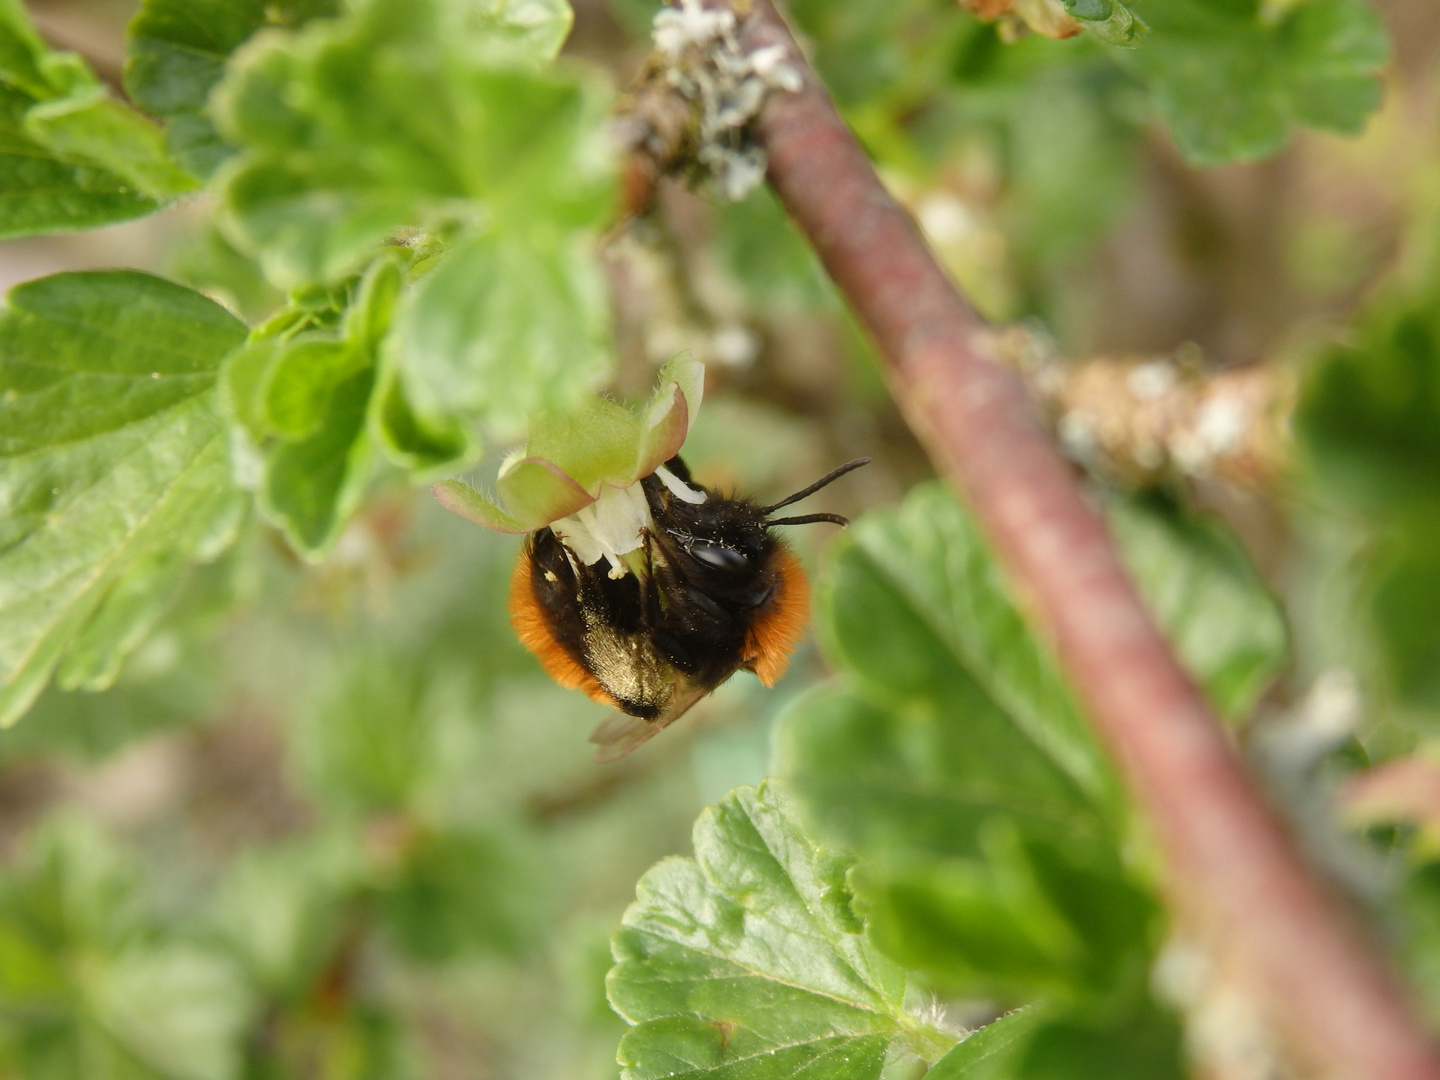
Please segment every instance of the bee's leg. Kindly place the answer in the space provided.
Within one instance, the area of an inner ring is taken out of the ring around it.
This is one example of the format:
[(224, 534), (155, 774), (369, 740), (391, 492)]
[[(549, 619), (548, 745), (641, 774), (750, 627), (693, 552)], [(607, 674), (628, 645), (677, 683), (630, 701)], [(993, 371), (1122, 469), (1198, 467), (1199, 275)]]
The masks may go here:
[(670, 577), (668, 568), (658, 565), (653, 556), (653, 539), (649, 530), (642, 531), (642, 545), (645, 563), (649, 572), (639, 581), (642, 624), (647, 632), (653, 632), (664, 624), (664, 616), (661, 598), (665, 583), (660, 580), (662, 576)]
[(650, 635), (656, 649), (675, 667), (687, 675), (693, 675), (699, 667), (692, 652), (682, 644), (681, 639), (668, 629), (660, 628)]

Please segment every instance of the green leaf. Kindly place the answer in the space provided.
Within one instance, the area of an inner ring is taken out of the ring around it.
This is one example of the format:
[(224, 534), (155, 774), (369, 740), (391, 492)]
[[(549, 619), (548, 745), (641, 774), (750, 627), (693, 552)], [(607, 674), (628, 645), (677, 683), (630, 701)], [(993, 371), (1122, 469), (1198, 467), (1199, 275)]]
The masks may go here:
[(142, 109), (167, 121), (167, 140), (178, 161), (197, 176), (206, 177), (231, 152), (218, 136), (206, 111), (210, 92), (223, 76), (227, 58), (258, 30), (266, 26), (295, 28), (312, 18), (338, 14), (339, 0), (146, 0), (129, 27), (127, 57), (124, 78), (127, 93)]
[[(244, 327), (218, 305), (183, 288), (137, 272), (61, 274), (15, 288), (0, 319), (0, 583), (0, 720), (12, 723), (43, 688), (49, 675), (73, 647), (86, 655), (72, 670), (72, 679), (101, 686), (155, 609), (126, 579), (156, 562), (214, 558), (229, 542), (237, 525), (236, 495), (213, 391), (217, 364), (244, 336)], [(156, 587), (171, 588), (174, 578), (161, 573)]]
[(27, 131), (26, 116), (37, 100), (0, 82), (0, 239), (93, 228), (149, 214), (159, 205), (138, 192), (117, 175), (86, 160), (58, 152), (36, 141)]
[(1186, 517), (1181, 510), (1151, 501), (1130, 500), (1111, 504), (1109, 518), (1130, 570), (1158, 621), (1165, 627), (1183, 662), (1204, 688), (1223, 717), (1244, 720), (1288, 658), (1288, 635), (1283, 615), (1237, 544), (1217, 525)]
[(306, 559), (324, 557), (364, 495), (375, 455), (369, 429), (380, 350), (385, 341), (404, 276), (397, 259), (387, 256), (374, 262), (363, 278), (336, 289), (294, 294), (291, 306), (251, 333), (248, 343), (228, 357), (221, 372), (224, 409), (239, 427), (240, 461), (252, 474), (259, 471), (260, 508)]
[(353, 272), (383, 242), (420, 219), (415, 200), (408, 193), (378, 188), (352, 170), (322, 182), (303, 174), (295, 163), (257, 163), (227, 174), (221, 222), (239, 246), (257, 257), (270, 280), (287, 287), (310, 281), (333, 280)]
[[(1022, 1002), (1042, 992), (1059, 996), (1116, 992), (1144, 975), (1155, 913), (1154, 904), (1127, 879), (1114, 839), (1107, 836), (1098, 811), (1018, 739), (1004, 737), (1004, 720), (942, 660), (931, 698), (914, 697), (903, 705), (885, 709), (835, 687), (804, 697), (782, 720), (778, 767), (796, 786), (823, 838), (848, 846), (864, 859), (853, 880), (874, 939), (889, 956), (957, 990)], [(875, 623), (894, 629), (893, 610), (876, 612)], [(920, 670), (937, 659), (933, 650), (916, 658)]]
[(324, 422), (329, 404), (338, 386), (370, 366), (368, 354), (347, 341), (319, 336), (295, 338), (265, 366), (260, 421), (272, 432), (285, 440), (300, 440), (317, 432)]
[(893, 958), (959, 991), (1021, 1002), (1041, 993), (1064, 999), (1132, 994), (1143, 983), (1158, 909), (1120, 855), (1127, 817), (1113, 778), (1044, 649), (1021, 620), (975, 527), (939, 484), (916, 489), (898, 511), (866, 515), (840, 544), (818, 594), (819, 630), (845, 681), (802, 698), (782, 720), (777, 746), (778, 768), (794, 784), (824, 840), (845, 846), (862, 858), (853, 880), (874, 940)]
[(110, 96), (103, 86), (83, 87), (70, 96), (36, 104), (25, 117), (26, 132), (56, 155), (88, 160), (106, 168), (147, 199), (162, 200), (193, 191), (199, 184), (169, 159), (161, 130), (150, 120)]
[(528, 415), (541, 412), (566, 413), (582, 404), (611, 367), (610, 310), (605, 288), (586, 235), (497, 233), (467, 241), (453, 250), (420, 283), (398, 320), (396, 346), (405, 393), (421, 417), (441, 419), (459, 412), (476, 414), (495, 428), (521, 430)]
[[(169, 608), (185, 577), (188, 567), (167, 554), (160, 554), (132, 566), (106, 597), (86, 627), (77, 635), (56, 672), (56, 683), (63, 689), (104, 689), (113, 684), (126, 657), (142, 643)], [(236, 506), (244, 505), (237, 499)]]
[(1311, 474), (1327, 493), (1375, 517), (1428, 516), (1440, 509), (1440, 316), (1433, 297), (1438, 290), (1431, 286), (1380, 305), (1361, 324), (1358, 343), (1326, 350), (1308, 376), (1295, 418)]
[(967, 1036), (926, 1073), (927, 1080), (1008, 1080), (1015, 1075), (1025, 1075), (1017, 1070), (1017, 1064), (1044, 1018), (1044, 1009), (1031, 1007), (1006, 1014)]
[(406, 394), (392, 350), (386, 350), (382, 357), (377, 384), (372, 394), (368, 422), (369, 435), (392, 463), (421, 477), (470, 465), (479, 454), (480, 445), (466, 424), (453, 419), (429, 420), (421, 418)]
[(1354, 343), (1329, 349), (1309, 373), (1295, 417), (1310, 480), (1332, 501), (1368, 517), (1376, 537), (1370, 559), (1360, 570), (1368, 601), (1370, 621), (1378, 636), (1382, 679), (1406, 702), (1425, 708), (1440, 706), (1440, 632), (1434, 615), (1440, 596), (1440, 440), (1440, 327), (1433, 281), (1419, 281), (1376, 305), (1361, 321)]
[(1189, 1075), (1184, 1062), (1179, 1024), (1173, 1016), (1143, 1006), (1130, 1015), (1095, 1016), (1065, 1011), (1043, 1004), (1004, 1016), (964, 1039), (926, 1074), (927, 1080), (1093, 1080), (1102, 1076), (1110, 1080), (1182, 1080)]
[(0, 236), (92, 227), (155, 210), (158, 201), (194, 189), (196, 183), (168, 159), (160, 129), (149, 119), (112, 96), (78, 55), (47, 50), (14, 0), (0, 4), (0, 156), (11, 159), (12, 168), (0, 168), (0, 176), (6, 177)]
[(1187, 159), (1195, 166), (1258, 160), (1283, 147), (1292, 123), (1355, 135), (1382, 100), (1378, 72), (1388, 57), (1388, 45), (1380, 20), (1365, 0), (1307, 0), (1291, 5), (1278, 22), (1269, 18), (1260, 0), (1152, 0), (1143, 10), (1152, 31), (1141, 48), (1126, 51), (1120, 57), (1150, 84), (1155, 105)]
[(253, 443), (261, 443), (268, 434), (264, 416), (264, 393), (269, 370), (284, 350), (286, 342), (283, 337), (264, 333), (262, 328), (257, 328), (245, 344), (230, 354), (223, 362), (220, 373), (219, 398), (225, 415), (241, 428)]
[[(885, 644), (889, 629), (895, 629), (907, 643), (928, 639), (927, 652), (942, 654), (982, 690), (1020, 737), (1113, 821), (1123, 803), (1118, 781), (1045, 647), (1035, 638), (1012, 600), (1000, 570), (971, 519), (941, 484), (928, 484), (913, 490), (897, 513), (868, 515), (856, 524), (836, 560), (834, 575), (822, 592), (822, 628), (837, 659), (882, 693), (930, 692), (931, 667), (903, 659), (905, 650)], [(868, 605), (884, 602), (894, 614), (884, 629), (867, 615)]]
[(34, 98), (48, 97), (56, 91), (51, 79), (44, 70), (44, 59), (49, 50), (30, 22), (19, 0), (0, 0), (0, 80), (22, 93)]
[(281, 526), (293, 546), (308, 558), (317, 559), (326, 554), (363, 497), (373, 458), (373, 448), (366, 432), (366, 418), (375, 371), (366, 368), (335, 386), (312, 434), (297, 441), (283, 442), (268, 454), (260, 501), (261, 509)]
[(144, 110), (161, 117), (202, 112), (212, 87), (222, 78), (228, 57), (262, 27), (296, 28), (312, 18), (338, 14), (339, 0), (146, 0), (128, 29), (128, 55), (125, 78), (127, 92)]
[(225, 219), (239, 242), (257, 253), (271, 278), (284, 284), (336, 278), (352, 271), (369, 249), (403, 228), (467, 225), (487, 217), (512, 229), (540, 221), (561, 228), (597, 225), (609, 211), (614, 171), (602, 128), (609, 96), (576, 75), (538, 69), (552, 48), (554, 4), (454, 4), (417, 0), (401, 6), (368, 0), (340, 20), (313, 24), (295, 35), (274, 35), (250, 47), (238, 59), (216, 99), (217, 119), (229, 139), (246, 150), (224, 180)]
[(746, 1078), (841, 1075), (859, 1080), (878, 1077), (893, 1043), (932, 1058), (952, 1041), (909, 1015), (903, 1007), (905, 974), (871, 949), (850, 906), (845, 876), (851, 862), (822, 850), (805, 834), (783, 789), (771, 782), (754, 789), (741, 787), (704, 812), (695, 827), (695, 859), (666, 859), (645, 875), (612, 945), (617, 964), (606, 982), (611, 1004), (634, 1027), (622, 1040), (619, 1055), (626, 1080), (708, 1076)]

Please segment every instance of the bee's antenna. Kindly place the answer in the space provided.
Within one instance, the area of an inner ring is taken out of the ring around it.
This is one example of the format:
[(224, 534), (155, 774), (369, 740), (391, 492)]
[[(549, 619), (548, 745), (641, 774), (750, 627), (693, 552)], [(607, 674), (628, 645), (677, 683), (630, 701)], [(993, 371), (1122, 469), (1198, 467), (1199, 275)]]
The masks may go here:
[(821, 522), (829, 522), (845, 527), (850, 524), (850, 520), (838, 514), (824, 513), (816, 513), (801, 516), (770, 520), (766, 523), (767, 527), (777, 525), (792, 525)]
[[(871, 459), (867, 457), (862, 457), (840, 466), (809, 486), (775, 504), (762, 508), (762, 512), (767, 514), (801, 500), (830, 484), (844, 475), (869, 463)], [(811, 515), (803, 520), (835, 520), (835, 515)], [(770, 524), (791, 524), (802, 523), (801, 519), (787, 519), (780, 521), (774, 521)], [(839, 523), (848, 525), (848, 521), (840, 519)]]

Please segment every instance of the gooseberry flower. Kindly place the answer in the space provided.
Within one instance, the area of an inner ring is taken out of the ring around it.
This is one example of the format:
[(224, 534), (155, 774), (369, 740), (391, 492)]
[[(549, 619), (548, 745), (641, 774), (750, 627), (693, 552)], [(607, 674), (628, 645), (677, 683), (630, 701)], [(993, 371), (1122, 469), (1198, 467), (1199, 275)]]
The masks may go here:
[(495, 498), (459, 480), (444, 480), (432, 488), (442, 506), (477, 524), (505, 533), (523, 533), (550, 526), (586, 566), (606, 559), (611, 565), (610, 576), (617, 578), (635, 568), (626, 557), (641, 548), (644, 530), (653, 524), (640, 481), (654, 474), (677, 498), (697, 504), (707, 497), (669, 472), (663, 465), (678, 453), (702, 400), (704, 365), (682, 352), (663, 366), (655, 393), (638, 414), (610, 399), (596, 396), (574, 413), (533, 416), (526, 445), (507, 457), (498, 471)]

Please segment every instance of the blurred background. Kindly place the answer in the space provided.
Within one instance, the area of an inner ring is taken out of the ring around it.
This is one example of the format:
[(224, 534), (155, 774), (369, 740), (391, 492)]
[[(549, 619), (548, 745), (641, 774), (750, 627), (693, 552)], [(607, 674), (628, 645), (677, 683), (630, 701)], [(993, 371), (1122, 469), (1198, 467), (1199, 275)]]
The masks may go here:
[[(517, 543), (445, 514), (424, 490), (382, 480), (326, 562), (307, 566), (260, 522), (221, 562), (193, 570), (184, 596), (107, 693), (49, 691), (0, 744), (0, 1076), (20, 1078), (575, 1078), (612, 1076), (621, 1024), (603, 998), (609, 938), (646, 867), (688, 850), (695, 813), (733, 786), (766, 776), (773, 718), (825, 669), (811, 644), (774, 692), (742, 673), (672, 730), (617, 766), (595, 766), (585, 736), (606, 710), (551, 684), (509, 631), (504, 600)], [(1440, 190), (1440, 9), (1430, 0), (1380, 0), (1395, 49), (1383, 108), (1358, 139), (1302, 132), (1266, 162), (1194, 170), (1149, 117), (1139, 89), (1095, 44), (1028, 36), (1014, 44), (944, 0), (798, 0), (790, 7), (847, 116), (960, 282), (992, 320), (1033, 320), (1068, 357), (1178, 355), (1210, 372), (1253, 364), (1295, 366), (1344, 326), (1395, 266), (1416, 213)], [(784, 495), (859, 453), (877, 462), (816, 498), (808, 508), (849, 513), (892, 502), (929, 468), (881, 386), (868, 346), (767, 191), (728, 207), (668, 186), (651, 218), (606, 243), (621, 359), (617, 391), (638, 398), (670, 353), (689, 347), (712, 368), (708, 397), (685, 453), (699, 480), (762, 496)], [(253, 321), (280, 300), (206, 225), (207, 208), (193, 201), (137, 222), (73, 236), (0, 243), (0, 288), (66, 269), (137, 266), (203, 287)], [(83, 53), (102, 77), (118, 85), (131, 0), (24, 0), (51, 44)], [(653, 4), (637, 0), (575, 0), (576, 26), (566, 51), (626, 83), (642, 63)], [(1273, 492), (1194, 491), (1232, 521), (1276, 590), (1293, 593), (1308, 571)], [(795, 542), (812, 568), (822, 560), (827, 527), (796, 530)]]

